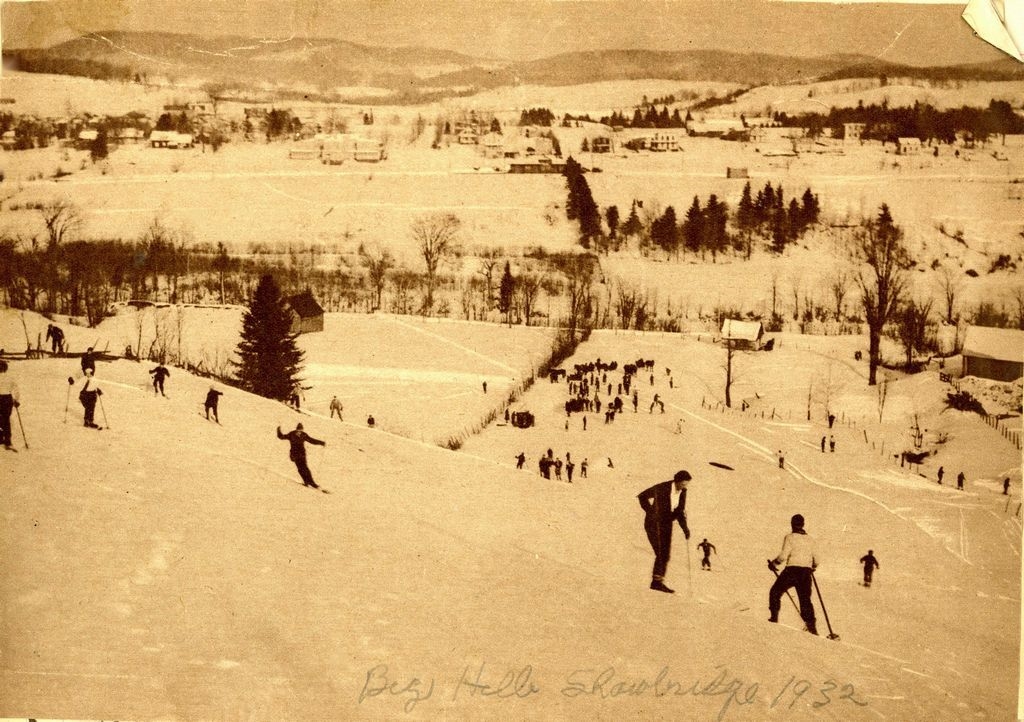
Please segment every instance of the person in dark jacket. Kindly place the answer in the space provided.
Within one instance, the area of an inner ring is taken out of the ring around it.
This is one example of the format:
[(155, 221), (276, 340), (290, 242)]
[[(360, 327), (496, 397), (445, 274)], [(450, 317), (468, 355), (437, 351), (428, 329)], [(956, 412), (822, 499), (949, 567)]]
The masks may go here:
[[(811, 590), (813, 579), (813, 572), (817, 565), (814, 539), (804, 531), (804, 517), (797, 513), (791, 519), (791, 533), (785, 536), (781, 553), (776, 558), (768, 561), (768, 568), (778, 576), (770, 590), (769, 595), (770, 622), (777, 623), (780, 609), (782, 595), (795, 586), (799, 602), (800, 614), (809, 632), (817, 635), (815, 614), (811, 598)], [(778, 574), (778, 564), (784, 564), (785, 568)]]
[(94, 377), (94, 372), (92, 368), (85, 370), (85, 382), (79, 393), (79, 398), (84, 408), (84, 426), (95, 429), (100, 427), (94, 421), (94, 412), (97, 401), (102, 392), (99, 388), (95, 386)]
[(313, 478), (307, 464), (306, 453), (304, 443), (308, 443), (321, 446), (326, 446), (326, 442), (312, 437), (304, 432), (303, 426), (300, 422), (294, 430), (286, 434), (282, 434), (280, 427), (277, 427), (277, 435), (279, 439), (287, 439), (290, 444), (289, 459), (294, 462), (304, 485), (314, 488), (319, 488)]
[(63, 353), (64, 349), (64, 332), (58, 326), (51, 324), (47, 326), (46, 339), (51, 341), (53, 354)]
[(83, 355), (81, 359), (81, 367), (83, 374), (90, 370), (95, 374), (95, 358), (92, 347), (89, 347)]
[(8, 374), (8, 362), (0, 359), (0, 444), (9, 450), (13, 450), (12, 439), (12, 432), (10, 419), (13, 409), (20, 406), (18, 386)]
[(224, 393), (211, 386), (208, 392), (204, 403), (204, 407), (207, 419), (209, 419), (212, 410), (214, 419), (219, 424), (218, 406), (219, 398)]
[(686, 488), (691, 476), (688, 471), (679, 470), (672, 480), (661, 482), (645, 490), (638, 495), (639, 502), (645, 513), (644, 528), (655, 555), (650, 589), (673, 594), (674, 590), (665, 585), (664, 580), (670, 555), (673, 522), (678, 522), (687, 540), (691, 537), (685, 516)]
[(153, 386), (155, 395), (158, 391), (161, 396), (167, 396), (164, 392), (164, 380), (170, 376), (170, 372), (162, 362), (148, 373), (153, 376)]
[(870, 588), (874, 569), (880, 567), (878, 560), (874, 557), (872, 549), (865, 556), (861, 557), (860, 561), (864, 566), (864, 578), (863, 585)]
[(716, 553), (716, 547), (705, 538), (697, 547), (703, 552), (703, 558), (701, 562), (701, 568), (704, 569), (711, 570), (710, 553)]

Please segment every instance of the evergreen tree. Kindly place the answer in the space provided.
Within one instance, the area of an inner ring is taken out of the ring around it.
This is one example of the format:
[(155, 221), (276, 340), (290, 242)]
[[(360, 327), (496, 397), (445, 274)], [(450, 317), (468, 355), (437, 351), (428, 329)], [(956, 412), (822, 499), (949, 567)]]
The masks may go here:
[(812, 193), (810, 188), (807, 188), (802, 197), (802, 212), (804, 225), (809, 226), (818, 222), (820, 213), (820, 207), (818, 197)]
[(751, 229), (755, 224), (754, 204), (752, 198), (752, 192), (749, 180), (744, 186), (737, 210), (737, 224), (741, 231), (746, 231)]
[(576, 183), (576, 189), (578, 216), (580, 227), (580, 237), (584, 247), (589, 247), (589, 242), (601, 234), (601, 222), (600, 211), (592, 196), (589, 185), (581, 172)]
[(609, 236), (612, 240), (616, 240), (619, 223), (619, 211), (617, 206), (613, 205), (606, 208), (605, 215), (606, 220), (609, 230)]
[(510, 270), (510, 263), (506, 261), (503, 274), (500, 281), (499, 294), (499, 311), (505, 315), (506, 323), (511, 324), (511, 310), (513, 306), (513, 296), (515, 285), (515, 281)]
[(261, 277), (247, 311), (244, 315), (240, 342), (237, 349), (236, 376), (242, 388), (256, 394), (272, 399), (285, 400), (293, 393), (300, 380), (298, 375), (303, 361), (303, 353), (296, 345), (297, 335), (290, 332), (292, 319), (274, 277), (268, 274)]
[(803, 213), (800, 205), (796, 198), (792, 198), (789, 203), (787, 211), (787, 223), (789, 234), (789, 241), (795, 241), (803, 233), (805, 226), (803, 222)]
[(703, 238), (704, 234), (703, 227), (704, 223), (703, 214), (698, 197), (695, 195), (693, 201), (687, 212), (682, 228), (682, 232), (685, 246), (690, 251), (695, 253), (702, 248)]
[(636, 202), (634, 201), (631, 207), (630, 215), (627, 218), (621, 229), (623, 234), (628, 237), (635, 236), (641, 232), (642, 228), (642, 223), (638, 215)]
[(676, 214), (672, 206), (668, 206), (662, 215), (652, 223), (651, 232), (651, 239), (654, 244), (670, 255), (678, 252), (679, 232)]
[(719, 201), (714, 193), (710, 195), (703, 213), (703, 218), (705, 245), (712, 253), (713, 262), (715, 261), (719, 252), (723, 252), (728, 244), (727, 221), (727, 206), (723, 201)]

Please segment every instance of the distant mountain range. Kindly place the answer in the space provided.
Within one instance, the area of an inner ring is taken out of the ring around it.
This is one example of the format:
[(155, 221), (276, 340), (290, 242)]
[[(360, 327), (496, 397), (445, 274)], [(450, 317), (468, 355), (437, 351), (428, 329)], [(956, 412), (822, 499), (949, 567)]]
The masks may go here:
[(278, 41), (229, 36), (213, 38), (185, 34), (117, 31), (91, 33), (45, 49), (4, 50), (4, 66), (25, 71), (75, 75), (105, 79), (197, 79), (227, 88), (254, 89), (270, 87), (328, 95), (342, 87), (377, 87), (407, 98), (453, 90), (463, 93), (516, 84), (566, 85), (626, 79), (653, 79), (732, 82), (750, 86), (867, 76), (912, 77), (940, 80), (1024, 80), (1024, 65), (1009, 59), (974, 65), (915, 67), (890, 63), (866, 56), (836, 55), (814, 58), (707, 50), (667, 51), (641, 50), (608, 50), (565, 53), (527, 62), (516, 62), (474, 57), (452, 51), (423, 47), (375, 47), (326, 38), (294, 38)]

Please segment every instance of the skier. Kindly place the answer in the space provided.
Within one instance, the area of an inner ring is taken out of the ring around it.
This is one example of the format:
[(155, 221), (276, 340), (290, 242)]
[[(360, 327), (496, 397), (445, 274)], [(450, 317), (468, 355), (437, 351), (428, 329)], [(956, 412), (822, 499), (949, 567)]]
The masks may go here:
[(639, 502), (645, 513), (644, 527), (649, 541), (655, 553), (650, 589), (673, 594), (674, 590), (665, 585), (664, 580), (670, 555), (673, 521), (678, 522), (687, 541), (690, 537), (685, 515), (686, 495), (686, 487), (692, 476), (686, 471), (681, 469), (674, 476), (672, 480), (661, 482), (645, 490), (638, 495)]
[(829, 429), (833, 428), (833, 425), (836, 418), (834, 414), (829, 414), (828, 417), (828, 427)]
[(634, 408), (634, 412), (637, 413), (638, 405), (638, 394), (635, 390), (632, 397), (632, 403)]
[(330, 412), (330, 417), (333, 418), (336, 412), (339, 419), (339, 421), (343, 421), (342, 413), (343, 411), (343, 406), (339, 399), (338, 400), (337, 395), (333, 396), (329, 406)]
[(214, 420), (219, 423), (218, 407), (219, 397), (224, 393), (211, 386), (210, 387), (205, 400), (204, 406), (206, 417), (209, 421), (211, 411), (213, 412)]
[(81, 359), (81, 368), (84, 376), (89, 369), (95, 374), (95, 358), (92, 347), (89, 347), (83, 355)]
[(703, 554), (703, 558), (701, 562), (701, 568), (704, 569), (711, 570), (710, 554), (714, 551), (716, 554), (716, 548), (705, 538), (701, 543), (697, 545), (697, 548), (701, 550)]
[(52, 349), (52, 354), (63, 353), (64, 349), (64, 333), (59, 327), (53, 324), (47, 326), (46, 339), (51, 341)]
[(306, 442), (321, 446), (326, 446), (326, 442), (314, 438), (305, 433), (302, 424), (298, 423), (295, 429), (287, 434), (282, 434), (280, 426), (277, 427), (277, 435), (279, 439), (288, 440), (290, 444), (289, 459), (294, 462), (305, 487), (319, 488), (312, 476), (307, 464), (305, 446)]
[(562, 480), (562, 470), (563, 464), (562, 460), (559, 458), (554, 461), (555, 476), (556, 480)]
[(1003, 483), (1003, 495), (1008, 495), (1008, 492), (1010, 484), (1010, 477), (1005, 477)]
[(938, 484), (942, 486), (942, 481), (944, 474), (944, 467), (940, 466), (937, 473)]
[(880, 567), (878, 561), (874, 556), (872, 550), (869, 550), (867, 554), (859, 559), (864, 566), (864, 579), (863, 584), (866, 588), (871, 586), (873, 570)]
[(784, 463), (785, 459), (782, 450), (777, 451), (778, 465), (780, 469), (785, 469)]
[[(791, 533), (785, 536), (781, 553), (774, 559), (768, 560), (768, 568), (778, 575), (769, 593), (770, 622), (777, 624), (782, 595), (792, 588), (796, 588), (800, 609), (800, 614), (809, 632), (817, 635), (815, 615), (811, 597), (812, 576), (817, 564), (814, 539), (804, 531), (804, 517), (797, 513), (791, 519)], [(784, 564), (785, 568), (778, 574), (778, 564)]]
[(964, 486), (965, 477), (964, 472), (960, 471), (957, 477), (957, 490), (963, 490)]
[(375, 420), (372, 414), (368, 416), (367, 420), (367, 424), (369, 428), (374, 428), (375, 424)]
[(826, 436), (822, 436), (820, 444), (822, 454), (823, 453), (825, 452), (826, 442)]
[(94, 370), (91, 368), (85, 370), (85, 382), (79, 393), (79, 399), (84, 408), (84, 427), (97, 429), (101, 427), (94, 423), (94, 412), (98, 397), (102, 395), (102, 391), (94, 385)]
[(154, 394), (159, 392), (161, 396), (167, 396), (164, 392), (164, 385), (165, 379), (169, 377), (170, 373), (161, 361), (158, 366), (149, 372), (153, 377), (153, 382)]
[(581, 478), (587, 478), (588, 464), (588, 459), (584, 458), (580, 466), (580, 474)]
[(834, 436), (830, 434), (829, 441), (829, 447), (830, 453), (834, 453), (835, 449), (836, 442)]
[(487, 382), (483, 380), (482, 385), (483, 393), (486, 394), (487, 392)]
[(524, 452), (520, 452), (520, 454), (515, 457), (517, 462), (516, 469), (522, 469), (526, 461), (526, 457)]
[(0, 443), (8, 450), (14, 450), (12, 443), (12, 432), (10, 418), (13, 409), (20, 406), (18, 385), (8, 374), (8, 362), (0, 359)]
[(583, 431), (586, 431), (587, 427), (587, 418), (585, 414), (582, 418), (582, 425)]
[(567, 461), (565, 465), (568, 483), (572, 483), (572, 479), (574, 470), (576, 465), (572, 461)]

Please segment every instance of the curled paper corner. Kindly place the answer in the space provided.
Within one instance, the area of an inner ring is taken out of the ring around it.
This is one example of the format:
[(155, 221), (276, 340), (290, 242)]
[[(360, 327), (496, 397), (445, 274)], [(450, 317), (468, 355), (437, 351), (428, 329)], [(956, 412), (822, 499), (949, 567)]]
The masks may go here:
[(1024, 0), (969, 0), (962, 16), (981, 38), (1019, 61), (1024, 62)]

